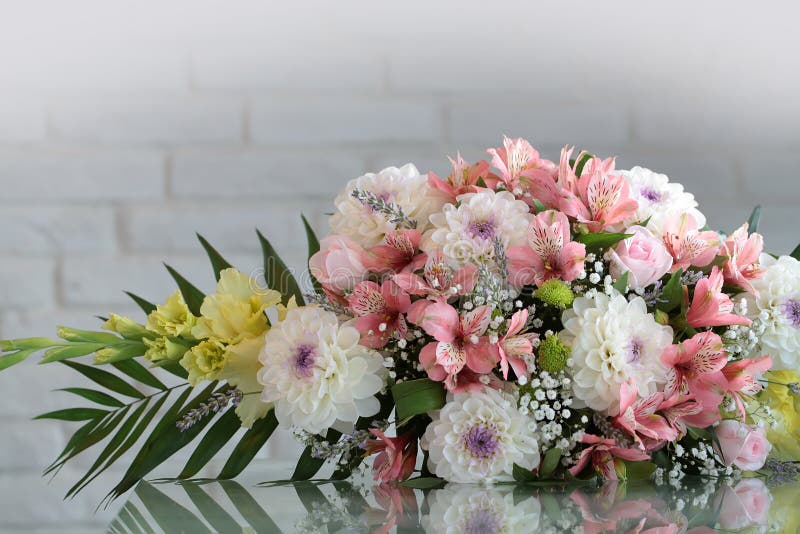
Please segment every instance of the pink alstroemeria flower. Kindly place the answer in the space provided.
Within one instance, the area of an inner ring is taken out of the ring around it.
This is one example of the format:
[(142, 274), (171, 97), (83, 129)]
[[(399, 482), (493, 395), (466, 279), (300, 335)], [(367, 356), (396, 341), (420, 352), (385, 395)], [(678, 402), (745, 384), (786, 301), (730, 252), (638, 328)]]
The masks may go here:
[(416, 464), (417, 450), (417, 437), (412, 433), (406, 433), (394, 438), (387, 437), (381, 430), (375, 429), (369, 430), (377, 439), (368, 440), (366, 444), (366, 456), (378, 453), (373, 465), (374, 480), (382, 482), (390, 482), (406, 480), (413, 472)]
[(686, 315), (687, 323), (694, 328), (734, 325), (750, 325), (751, 321), (747, 318), (732, 313), (734, 306), (729, 296), (722, 291), (724, 281), (722, 272), (714, 265), (710, 274), (697, 282), (691, 304)]
[(521, 138), (512, 139), (504, 136), (503, 147), (486, 150), (492, 157), (492, 165), (500, 171), (500, 178), (506, 189), (517, 197), (529, 190), (532, 183), (542, 179), (547, 179), (551, 180), (555, 172), (555, 166), (553, 162), (540, 158), (539, 152), (532, 147), (529, 142)]
[(614, 424), (629, 434), (643, 450), (653, 450), (666, 441), (673, 441), (677, 436), (677, 432), (664, 417), (656, 413), (659, 406), (663, 403), (664, 393), (657, 392), (646, 398), (637, 398), (637, 390), (635, 386), (624, 382), (621, 387), (619, 415), (614, 418)]
[(369, 271), (378, 273), (399, 272), (408, 267), (414, 268), (425, 261), (426, 257), (421, 254), (417, 254), (422, 236), (419, 231), (412, 229), (388, 231), (384, 238), (384, 244), (374, 246), (364, 252), (363, 262)]
[(508, 259), (509, 283), (519, 287), (531, 284), (540, 285), (550, 278), (559, 278), (565, 281), (573, 281), (582, 270), (586, 254), (585, 245), (570, 240), (570, 224), (565, 214), (557, 211), (550, 210), (537, 214), (532, 220), (528, 229), (528, 246), (518, 246), (509, 248), (506, 253)]
[(581, 174), (573, 184), (574, 171), (568, 167), (570, 176), (565, 177), (559, 176), (559, 184), (561, 191), (560, 210), (579, 223), (585, 225), (590, 232), (600, 232), (608, 227), (623, 221), (636, 212), (638, 205), (637, 201), (630, 197), (630, 186), (623, 176), (614, 173), (615, 159), (609, 158), (604, 160), (594, 157), (586, 163)]
[[(687, 425), (704, 428), (718, 421), (721, 417), (718, 409), (704, 411), (703, 406), (693, 398), (680, 395), (675, 395), (664, 400), (657, 409), (664, 417), (676, 432), (678, 440), (687, 434)], [(703, 419), (697, 419), (698, 416)]]
[(538, 334), (534, 333), (521, 334), (527, 322), (528, 316), (528, 310), (523, 309), (514, 313), (508, 323), (508, 330), (498, 342), (490, 347), (497, 353), (504, 379), (507, 379), (509, 366), (513, 369), (517, 378), (528, 375), (527, 365), (522, 356), (533, 354), (532, 340), (538, 338)]
[(772, 360), (770, 356), (766, 355), (761, 357), (752, 359), (744, 359), (730, 364), (723, 368), (722, 372), (728, 383), (727, 392), (734, 398), (743, 421), (746, 415), (743, 399), (743, 395), (752, 395), (759, 392), (762, 388), (762, 384), (758, 380), (759, 377), (769, 370), (772, 366)]
[(585, 434), (580, 442), (590, 446), (583, 450), (577, 463), (569, 469), (570, 474), (577, 476), (590, 462), (595, 470), (602, 475), (605, 480), (619, 480), (618, 470), (622, 468), (619, 460), (636, 461), (645, 461), (651, 457), (640, 449), (621, 448), (613, 438), (606, 439), (590, 434)]
[(484, 334), (491, 319), (491, 309), (487, 306), (481, 306), (461, 316), (455, 308), (445, 303), (438, 302), (427, 306), (418, 324), (437, 341), (426, 344), (420, 352), (420, 362), (432, 380), (443, 381), (447, 389), (454, 392), (482, 387), (480, 383), (476, 384), (477, 375), (490, 373), (498, 361), (490, 351)]
[(430, 171), (428, 182), (431, 187), (443, 192), (447, 202), (455, 204), (458, 196), (464, 194), (477, 192), (480, 188), (478, 182), (482, 179), (485, 185), (493, 188), (499, 180), (497, 176), (491, 173), (489, 163), (485, 160), (480, 160), (472, 166), (465, 162), (459, 153), (456, 160), (449, 158), (453, 168), (451, 173), (444, 181), (434, 173)]
[(717, 397), (707, 385), (715, 383), (714, 375), (718, 375), (722, 369), (727, 364), (728, 356), (723, 347), (723, 343), (720, 336), (710, 331), (705, 331), (697, 334), (679, 344), (671, 345), (664, 350), (661, 356), (662, 361), (667, 367), (667, 381), (664, 392), (665, 397), (669, 398), (678, 393), (685, 395), (691, 394), (704, 406), (711, 408), (719, 404), (721, 397)]
[(664, 224), (663, 233), (664, 244), (673, 258), (672, 272), (692, 266), (699, 267), (704, 267), (710, 264), (716, 257), (720, 244), (719, 233), (712, 231), (701, 231), (692, 215), (684, 213), (680, 215), (675, 215), (667, 219)]
[(458, 270), (453, 269), (446, 261), (441, 251), (437, 250), (427, 256), (422, 277), (408, 270), (397, 274), (393, 278), (396, 284), (411, 295), (423, 296), (434, 301), (445, 302), (451, 298), (471, 293), (475, 285), (477, 274), (477, 268), (473, 265), (467, 265)]
[(404, 315), (411, 305), (409, 295), (398, 287), (393, 281), (389, 280), (380, 285), (371, 281), (364, 281), (357, 285), (348, 299), (349, 305), (356, 316), (354, 326), (362, 334), (361, 343), (366, 346), (375, 349), (384, 347), (392, 336), (404, 340), (409, 332)]
[(745, 223), (725, 240), (723, 247), (727, 258), (723, 266), (724, 282), (750, 292), (754, 291), (750, 281), (759, 278), (763, 272), (759, 265), (759, 257), (763, 249), (763, 237), (757, 233), (748, 234), (749, 223)]

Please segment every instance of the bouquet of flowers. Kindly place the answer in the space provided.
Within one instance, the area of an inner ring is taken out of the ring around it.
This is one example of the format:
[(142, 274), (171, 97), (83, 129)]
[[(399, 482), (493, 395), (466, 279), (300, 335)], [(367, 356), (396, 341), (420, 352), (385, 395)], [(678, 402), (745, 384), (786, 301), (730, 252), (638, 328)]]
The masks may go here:
[[(307, 293), (260, 232), (264, 261), (263, 279), (237, 271), (201, 236), (218, 282), (215, 293), (206, 295), (168, 265), (179, 289), (159, 305), (130, 294), (147, 316), (141, 321), (109, 313), (100, 332), (59, 327), (59, 339), (33, 338), (1, 341), (0, 370), (37, 353), (76, 370), (102, 388), (67, 388), (94, 406), (64, 409), (40, 417), (82, 422), (48, 473), (94, 445), (101, 449), (95, 463), (69, 493), (78, 491), (138, 443), (138, 452), (110, 497), (120, 495), (179, 450), (197, 441), (178, 478), (194, 477), (229, 441), (238, 440), (218, 477), (233, 478), (246, 467), (279, 424), (291, 428), (305, 446), (291, 479), (310, 480), (329, 460), (335, 479), (345, 478), (371, 455), (375, 479), (422, 487), (448, 482), (582, 483), (588, 478), (678, 480), (686, 474), (734, 476), (737, 471), (759, 471), (772, 451), (774, 469), (792, 470), (799, 457), (800, 247), (786, 257), (762, 254), (758, 207), (747, 222), (728, 235), (710, 229), (693, 196), (665, 176), (641, 167), (617, 171), (615, 161), (564, 148), (557, 163), (544, 159), (526, 140), (506, 138), (502, 147), (487, 150), (492, 160), (468, 164), (458, 155), (447, 178), (422, 174), (411, 164), (355, 178), (336, 199), (329, 234), (319, 241), (306, 221), (311, 279)], [(93, 366), (73, 360), (93, 353)]]

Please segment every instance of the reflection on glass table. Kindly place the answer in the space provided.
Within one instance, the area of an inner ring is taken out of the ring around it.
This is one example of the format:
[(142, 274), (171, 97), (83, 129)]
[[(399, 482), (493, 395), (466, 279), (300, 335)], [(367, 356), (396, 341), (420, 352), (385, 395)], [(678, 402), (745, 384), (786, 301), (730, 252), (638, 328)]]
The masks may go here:
[(582, 532), (589, 533), (622, 532), (649, 534), (727, 532), (763, 532), (800, 533), (800, 483), (771, 484), (759, 479), (732, 481), (684, 479), (678, 488), (667, 485), (611, 483), (601, 487), (553, 488), (507, 485), (490, 486), (451, 485), (421, 489), (383, 485), (357, 487), (348, 482), (269, 483), (248, 487), (234, 481), (140, 483), (108, 529), (113, 533), (165, 532), (352, 533), (481, 533)]

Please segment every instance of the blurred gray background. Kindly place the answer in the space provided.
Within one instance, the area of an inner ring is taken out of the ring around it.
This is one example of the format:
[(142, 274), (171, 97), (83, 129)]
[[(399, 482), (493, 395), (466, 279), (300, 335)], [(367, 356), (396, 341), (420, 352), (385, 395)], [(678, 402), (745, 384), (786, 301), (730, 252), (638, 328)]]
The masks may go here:
[[(291, 264), (301, 269), (306, 247), (299, 216), (303, 211), (323, 234), (334, 194), (350, 179), (368, 171), (412, 161), (423, 171), (447, 172), (447, 157), (460, 150), (467, 159), (483, 157), (485, 147), (500, 145), (502, 134), (525, 137), (551, 160), (567, 142), (601, 155), (617, 155), (620, 169), (639, 164), (666, 173), (696, 195), (713, 228), (731, 230), (745, 220), (754, 204), (764, 205), (762, 228), (769, 251), (786, 254), (800, 239), (796, 226), (800, 187), (795, 162), (800, 144), (799, 8), (797, 3), (693, 2), (470, 2), (466, 1), (338, 2), (207, 1), (3, 0), (0, 21), (0, 336), (55, 335), (54, 324), (95, 327), (94, 314), (136, 312), (121, 289), (160, 301), (173, 287), (159, 261), (166, 260), (206, 291), (213, 287), (211, 272), (193, 235), (199, 230), (243, 271), (256, 267), (260, 259), (254, 227), (269, 235)], [(32, 363), (1, 375), (0, 487), (6, 488), (0, 501), (0, 530), (83, 531), (101, 526), (111, 512), (89, 515), (112, 480), (98, 483), (70, 504), (58, 505), (67, 483), (89, 464), (89, 457), (47, 486), (38, 474), (67, 439), (70, 426), (30, 421), (31, 415), (62, 406), (67, 397), (50, 391), (76, 381), (60, 367), (35, 367)], [(264, 456), (293, 459), (298, 447), (286, 434), (270, 444)]]

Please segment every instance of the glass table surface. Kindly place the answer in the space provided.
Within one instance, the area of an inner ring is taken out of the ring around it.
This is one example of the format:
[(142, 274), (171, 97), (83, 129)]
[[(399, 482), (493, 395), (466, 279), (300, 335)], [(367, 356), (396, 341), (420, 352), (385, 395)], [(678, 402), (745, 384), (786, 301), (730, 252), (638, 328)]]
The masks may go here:
[(258, 483), (252, 480), (226, 481), (155, 481), (139, 483), (107, 529), (113, 533), (203, 533), (210, 532), (307, 533), (473, 533), (624, 532), (649, 534), (725, 532), (800, 532), (800, 482), (776, 483), (758, 478), (734, 481), (707, 479), (684, 479), (678, 487), (648, 483), (608, 483), (601, 487), (548, 488), (513, 485), (478, 486), (453, 484), (421, 489), (375, 484), (370, 480), (351, 482)]

